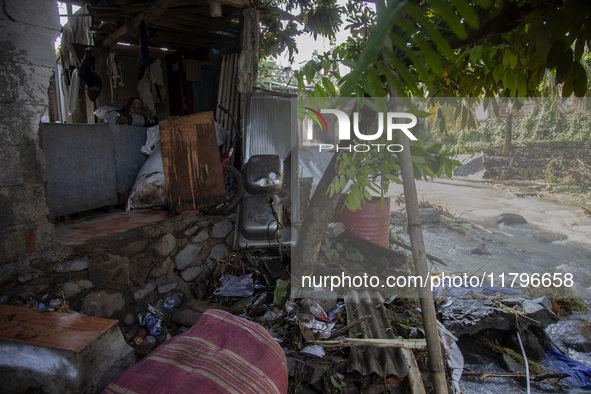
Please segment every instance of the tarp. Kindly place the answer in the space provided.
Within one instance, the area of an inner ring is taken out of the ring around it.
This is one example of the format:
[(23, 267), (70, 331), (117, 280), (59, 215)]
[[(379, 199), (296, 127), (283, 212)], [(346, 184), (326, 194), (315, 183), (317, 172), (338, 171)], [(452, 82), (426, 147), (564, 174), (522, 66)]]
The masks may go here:
[(571, 374), (571, 377), (566, 379), (572, 383), (585, 390), (591, 390), (591, 368), (570, 358), (558, 351), (548, 347), (545, 350), (547, 355), (553, 357), (557, 365), (561, 372)]

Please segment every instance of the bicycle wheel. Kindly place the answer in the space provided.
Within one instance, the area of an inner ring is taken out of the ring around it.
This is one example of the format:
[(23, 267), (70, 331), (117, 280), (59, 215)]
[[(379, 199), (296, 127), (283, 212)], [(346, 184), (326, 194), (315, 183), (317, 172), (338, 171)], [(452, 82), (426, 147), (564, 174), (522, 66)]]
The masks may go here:
[(229, 165), (223, 165), (222, 170), (223, 179), (226, 195), (226, 201), (222, 203), (215, 205), (201, 208), (201, 211), (208, 214), (221, 214), (225, 213), (236, 206), (240, 201), (244, 192), (242, 177), (241, 173), (235, 168)]

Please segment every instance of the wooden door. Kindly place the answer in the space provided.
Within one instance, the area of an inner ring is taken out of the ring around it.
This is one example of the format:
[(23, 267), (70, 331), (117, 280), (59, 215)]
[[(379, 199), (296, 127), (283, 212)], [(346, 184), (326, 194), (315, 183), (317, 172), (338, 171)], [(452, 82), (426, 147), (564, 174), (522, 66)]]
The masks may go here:
[(169, 208), (170, 213), (195, 209), (220, 203), (225, 200), (225, 192), (217, 143), (214, 123), (213, 112), (209, 111), (166, 120), (160, 122), (160, 132), (166, 188)]

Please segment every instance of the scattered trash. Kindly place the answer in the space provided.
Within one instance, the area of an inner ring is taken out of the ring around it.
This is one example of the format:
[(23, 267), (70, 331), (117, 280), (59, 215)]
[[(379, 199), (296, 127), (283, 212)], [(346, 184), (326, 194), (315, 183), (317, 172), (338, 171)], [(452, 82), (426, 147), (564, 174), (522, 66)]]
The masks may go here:
[(151, 348), (155, 348), (157, 344), (157, 340), (156, 339), (154, 336), (148, 335), (150, 336), (146, 336), (143, 343), (151, 347)]
[(342, 301), (335, 306), (335, 308), (331, 309), (327, 314), (328, 321), (331, 322), (337, 321), (339, 320), (342, 313), (345, 309), (345, 305)]
[(572, 376), (566, 379), (572, 382), (572, 383), (585, 390), (591, 390), (591, 368), (566, 356), (562, 353), (551, 348), (546, 348), (546, 354), (554, 359), (560, 371), (571, 375)]
[(274, 292), (273, 305), (277, 306), (278, 308), (282, 308), (286, 302), (289, 297), (291, 287), (291, 283), (288, 281), (284, 281), (279, 278), (276, 282), (276, 287)]
[(464, 358), (457, 344), (457, 338), (438, 321), (437, 322), (441, 340), (444, 348), (445, 358), (451, 371), (451, 386), (455, 394), (459, 394), (462, 392), (459, 385), (459, 382), (461, 378), (464, 365)]
[(316, 339), (328, 339), (331, 335), (331, 331), (335, 324), (336, 323), (326, 323), (316, 320), (313, 316), (307, 315), (299, 315), (298, 318), (301, 323), (303, 327), (310, 329), (314, 335)]
[(158, 336), (164, 333), (167, 333), (166, 329), (163, 326), (164, 315), (154, 307), (148, 304), (148, 310), (144, 317), (140, 315), (140, 325), (146, 327), (150, 335), (154, 336)]
[(230, 297), (249, 297), (255, 292), (254, 283), (252, 278), (252, 274), (237, 276), (228, 274), (224, 274), (220, 279), (220, 287), (214, 291), (214, 295)]
[(164, 301), (163, 308), (164, 306), (164, 313), (168, 315), (170, 315), (175, 307), (175, 301), (173, 297), (167, 297)]
[(284, 311), (289, 315), (298, 313), (300, 310), (300, 309), (299, 305), (292, 301), (286, 301), (284, 305)]
[(260, 318), (261, 323), (271, 323), (276, 322), (279, 318), (280, 315), (276, 312), (271, 310), (269, 310)]
[(315, 318), (321, 321), (327, 321), (328, 317), (326, 313), (322, 307), (316, 302), (313, 302), (310, 306), (310, 311)]
[(320, 358), (324, 358), (325, 354), (325, 353), (324, 349), (320, 346), (316, 345), (309, 345), (300, 350), (300, 353), (303, 354), (312, 355)]

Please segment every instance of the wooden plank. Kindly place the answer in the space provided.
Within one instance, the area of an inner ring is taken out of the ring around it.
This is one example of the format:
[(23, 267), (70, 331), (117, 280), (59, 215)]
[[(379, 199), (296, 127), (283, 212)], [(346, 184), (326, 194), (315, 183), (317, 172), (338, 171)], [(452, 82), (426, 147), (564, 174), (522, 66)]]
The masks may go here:
[(0, 305), (0, 339), (14, 342), (65, 350), (77, 353), (96, 338), (119, 322), (116, 320), (58, 312), (47, 311), (30, 308), (19, 307), (7, 305)]
[(162, 148), (164, 170), (169, 208), (169, 212), (176, 212), (197, 209), (201, 207), (216, 204), (225, 201), (225, 190), (223, 184), (219, 153), (216, 139), (213, 112), (209, 111), (190, 115), (174, 119), (170, 119), (160, 122), (160, 132)]
[(318, 345), (324, 347), (340, 347), (363, 346), (382, 348), (396, 348), (419, 349), (425, 349), (427, 345), (425, 339), (410, 339), (398, 338), (390, 339), (368, 338), (343, 338), (339, 340), (320, 340), (310, 341), (307, 343)]
[(218, 2), (222, 4), (229, 5), (236, 8), (241, 9), (248, 7), (250, 5), (250, 1), (248, 0), (217, 0)]
[(419, 368), (416, 359), (411, 349), (401, 348), (402, 354), (407, 364), (409, 372), (407, 376), (411, 387), (411, 393), (416, 394), (424, 394), (426, 393)]

